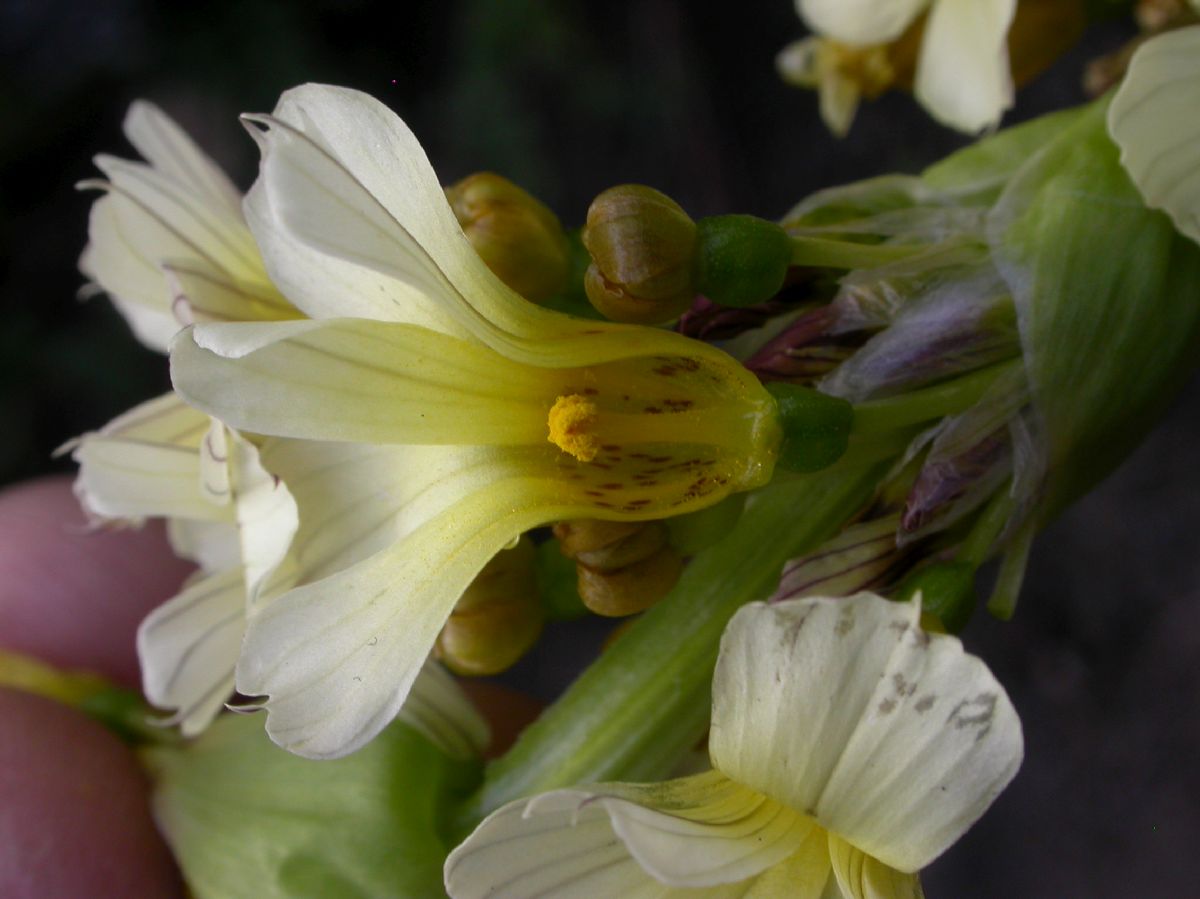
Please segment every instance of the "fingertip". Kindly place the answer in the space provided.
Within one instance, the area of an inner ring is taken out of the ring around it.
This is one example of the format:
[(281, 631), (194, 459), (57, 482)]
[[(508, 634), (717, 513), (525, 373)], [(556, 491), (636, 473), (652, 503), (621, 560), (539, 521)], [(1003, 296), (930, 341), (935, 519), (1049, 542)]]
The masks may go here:
[(0, 688), (0, 769), (0, 895), (14, 899), (97, 895), (155, 897), (183, 896), (179, 873), (151, 818), (150, 785), (130, 750), (101, 726), (71, 708), (38, 696)]
[(135, 643), (136, 629), (144, 615), (176, 592), (193, 567), (173, 555), (160, 522), (152, 522), (141, 528), (98, 530), (89, 527), (71, 490), (69, 478), (58, 476), (23, 483), (0, 491), (0, 644), (3, 648), (32, 655), (58, 666), (93, 670), (129, 687), (139, 683)]

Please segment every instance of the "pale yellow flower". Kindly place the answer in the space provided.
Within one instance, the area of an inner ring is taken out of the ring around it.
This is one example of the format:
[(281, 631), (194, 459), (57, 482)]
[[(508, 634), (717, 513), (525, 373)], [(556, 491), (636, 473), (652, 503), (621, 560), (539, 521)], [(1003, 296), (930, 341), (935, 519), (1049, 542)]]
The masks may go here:
[[(296, 505), (285, 485), (262, 467), (256, 446), (172, 393), (141, 404), (103, 427), (67, 444), (81, 469), (74, 489), (93, 522), (139, 524), (148, 517), (166, 518), (173, 548), (201, 568), (180, 593), (149, 614), (140, 627), (137, 642), (145, 695), (155, 705), (174, 713), (162, 723), (176, 724), (189, 736), (204, 730), (234, 692), (234, 672), (248, 621), (275, 593), (301, 574), (287, 550), (298, 527)], [(241, 197), (223, 174), (166, 115), (141, 100), (132, 106), (125, 123), (126, 134), (151, 165), (100, 156), (96, 161), (112, 181), (99, 183), (107, 193), (94, 204), (82, 267), (111, 297), (144, 342), (161, 350), (180, 326), (195, 321), (255, 321), (297, 318), (301, 315), (271, 284), (241, 210)], [(478, 752), (487, 741), (486, 726), (446, 673), (433, 663), (425, 665), (404, 718), (448, 751), (460, 755)]]
[(175, 386), (187, 400), (238, 429), (278, 437), (263, 444), (264, 465), (283, 478), (299, 503), (301, 528), (293, 550), (305, 577), (251, 620), (236, 682), (241, 693), (265, 696), (269, 732), (279, 744), (312, 757), (338, 755), (362, 745), (393, 717), (459, 595), (491, 557), (528, 528), (566, 518), (652, 519), (696, 509), (769, 479), (780, 435), (775, 403), (752, 375), (723, 353), (668, 331), (571, 319), (532, 305), (498, 281), (470, 247), (418, 142), (383, 104), (354, 91), (311, 84), (285, 93), (272, 116), (247, 116), (263, 149), (262, 173), (247, 198), (247, 215), (273, 281), (313, 320), (287, 323), (198, 325), (180, 335), (171, 353)]
[(709, 746), (713, 771), (659, 784), (604, 784), (556, 791), (506, 805), (485, 820), (445, 863), (446, 886), (455, 899), (541, 895), (605, 897), (791, 897), (795, 899), (898, 899), (922, 895), (917, 872), (957, 841), (1013, 777), (1023, 755), (1020, 723), (1004, 690), (980, 660), (964, 653), (959, 640), (919, 629), (919, 603), (897, 604), (863, 592), (847, 599), (812, 598), (746, 606), (734, 617), (724, 635), (713, 685), (713, 712)]
[(837, 42), (826, 49), (816, 44), (809, 59), (812, 77), (821, 79), (822, 110), (832, 127), (847, 127), (857, 101), (856, 85), (844, 77), (840, 67), (822, 58), (834, 55), (838, 45), (843, 45), (842, 54), (856, 47), (863, 53), (898, 39), (919, 16), (926, 15), (915, 76), (914, 94), (936, 120), (960, 131), (975, 133), (996, 125), (1013, 101), (1013, 86), (1005, 39), (1016, 8), (1016, 0), (795, 0), (798, 14), (819, 38)]

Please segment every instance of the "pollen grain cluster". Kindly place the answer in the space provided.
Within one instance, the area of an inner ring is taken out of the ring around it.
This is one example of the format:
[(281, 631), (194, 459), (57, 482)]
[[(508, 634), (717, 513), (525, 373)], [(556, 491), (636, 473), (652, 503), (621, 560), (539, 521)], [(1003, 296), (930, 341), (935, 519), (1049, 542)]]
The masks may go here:
[(598, 409), (595, 403), (578, 394), (558, 397), (548, 415), (548, 440), (582, 462), (590, 462), (595, 458), (600, 448), (600, 441), (594, 430), (598, 416)]

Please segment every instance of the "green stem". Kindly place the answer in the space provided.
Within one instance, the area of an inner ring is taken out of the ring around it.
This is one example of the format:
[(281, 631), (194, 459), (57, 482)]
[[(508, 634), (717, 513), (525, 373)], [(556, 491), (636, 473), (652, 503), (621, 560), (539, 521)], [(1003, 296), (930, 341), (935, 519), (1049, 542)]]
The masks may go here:
[(709, 718), (711, 678), (721, 634), (730, 617), (746, 602), (765, 598), (775, 586), (783, 564), (832, 535), (869, 496), (879, 472), (879, 466), (849, 468), (839, 463), (821, 473), (782, 479), (749, 498), (745, 512), (725, 539), (695, 557), (670, 595), (649, 612), (587, 669), (555, 704), (530, 726), (506, 755), (489, 765), (481, 788), (463, 804), (455, 817), (459, 832), (466, 834), (489, 812), (512, 800), (557, 788), (606, 780), (652, 780), (667, 776), (678, 759), (703, 736)]
[(955, 559), (977, 568), (986, 560), (992, 546), (1003, 530), (1014, 507), (1014, 502), (1011, 495), (1011, 480), (1005, 482), (984, 508), (959, 548)]
[(1021, 364), (1019, 359), (993, 365), (943, 383), (890, 398), (865, 402), (855, 406), (854, 435), (885, 433), (964, 411), (978, 401), (997, 379), (1013, 371)]
[(823, 267), (845, 269), (867, 268), (899, 261), (928, 250), (922, 246), (897, 246), (881, 244), (867, 244), (794, 235), (790, 235), (793, 244), (791, 264), (795, 266)]

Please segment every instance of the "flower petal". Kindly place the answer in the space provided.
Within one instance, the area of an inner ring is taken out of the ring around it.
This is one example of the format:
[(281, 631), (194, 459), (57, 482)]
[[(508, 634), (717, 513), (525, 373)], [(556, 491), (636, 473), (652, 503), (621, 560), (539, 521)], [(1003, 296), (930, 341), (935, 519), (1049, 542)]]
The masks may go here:
[(838, 885), (847, 899), (923, 899), (924, 895), (918, 874), (901, 872), (860, 851), (834, 834), (830, 834), (828, 840), (828, 850)]
[(219, 167), (204, 153), (178, 125), (157, 106), (145, 100), (136, 100), (130, 106), (123, 124), (123, 130), (127, 138), (152, 167), (179, 184), (189, 185), (195, 195), (204, 199), (208, 208), (224, 210), (230, 218), (240, 219), (241, 195)]
[(1200, 102), (1200, 25), (1157, 36), (1140, 47), (1132, 58), (1127, 74), (1108, 110), (1108, 130), (1121, 150), (1121, 162), (1151, 208), (1165, 210), (1181, 233), (1200, 243), (1200, 130), (1200, 122), (1194, 112)]
[(606, 784), (578, 790), (561, 790), (509, 804), (492, 815), (446, 860), (446, 886), (452, 896), (528, 896), (552, 890), (578, 895), (615, 895), (642, 888), (650, 895), (675, 895), (675, 890), (649, 891), (652, 885), (687, 889), (686, 895), (716, 896), (771, 895), (758, 884), (759, 875), (783, 863), (797, 876), (787, 884), (789, 897), (818, 899), (829, 872), (824, 833), (814, 822), (714, 772), (654, 785)]
[(202, 495), (200, 446), (210, 425), (209, 416), (188, 406), (173, 392), (142, 404), (110, 422), (99, 432), (84, 435), (71, 445), (73, 457), (81, 466), (74, 490), (88, 514), (101, 519), (129, 519), (137, 521), (150, 516), (172, 516), (201, 520), (231, 520), (231, 512)]
[(154, 260), (162, 258), (178, 258), (186, 249), (142, 210), (125, 197), (111, 193), (94, 202), (89, 215), (89, 241), (79, 261), (80, 271), (108, 294), (139, 340), (152, 349), (165, 352), (170, 340), (182, 325), (172, 311), (168, 287)]
[(238, 531), (227, 521), (205, 521), (181, 518), (167, 518), (167, 534), (171, 546), (176, 555), (195, 562), (206, 574), (224, 570), (241, 564), (241, 549)]
[(650, 785), (612, 785), (603, 789), (593, 799), (607, 809), (614, 831), (640, 865), (658, 881), (682, 888), (744, 881), (789, 858), (808, 840), (820, 842), (823, 834), (815, 822), (761, 794), (735, 783), (719, 772), (713, 771), (688, 778)]
[[(410, 325), (347, 320), (277, 324), (197, 326), (179, 336), (173, 350), (173, 378), (183, 396), (231, 425), (256, 433), (311, 439), (403, 444), (522, 445), (538, 449), (542, 475), (559, 483), (560, 495), (582, 513), (647, 518), (707, 506), (732, 491), (759, 485), (768, 475), (779, 435), (773, 399), (728, 357), (715, 366), (706, 354), (654, 355), (562, 369), (519, 365), (483, 346)], [(549, 418), (561, 399), (574, 397), (596, 414), (583, 425), (593, 453), (572, 455), (554, 448)], [(243, 345), (232, 349), (223, 341), (248, 333)]]
[(939, 122), (964, 132), (975, 133), (997, 124), (1003, 113), (1013, 103), (1013, 87), (1007, 52), (1006, 37), (1015, 10), (1016, 0), (937, 0), (933, 5), (923, 36), (914, 87), (916, 97)]
[(202, 731), (218, 713), (234, 690), (234, 670), (241, 646), (245, 623), (245, 584), (241, 567), (235, 567), (221, 573), (196, 580), (177, 595), (150, 613), (137, 630), (137, 648), (142, 670), (143, 689), (150, 702), (161, 708), (177, 710), (165, 724), (180, 724), (184, 736), (191, 736)]
[(951, 845), (984, 811), (1015, 774), (1022, 756), (1021, 727), (1006, 693), (979, 659), (965, 654), (957, 638), (919, 631), (917, 603), (897, 604), (865, 592), (847, 599), (809, 599), (747, 606), (735, 616), (724, 635), (714, 683), (714, 713), (709, 745), (714, 767), (736, 780), (802, 811), (861, 850), (902, 871), (917, 871)]
[[(242, 217), (239, 195), (224, 175), (169, 118), (154, 106), (141, 101), (132, 105), (125, 122), (126, 134), (152, 165), (101, 156), (95, 161), (111, 180), (83, 182), (82, 187), (99, 187), (108, 193), (93, 205), (89, 223), (89, 243), (80, 261), (80, 269), (110, 295), (142, 341), (161, 351), (181, 324), (193, 320), (295, 317), (295, 311), (269, 282), (253, 238)], [(165, 281), (163, 268), (170, 265), (185, 273), (187, 284), (181, 288), (179, 279)]]
[(798, 14), (812, 30), (822, 35), (834, 38), (845, 43), (859, 45), (885, 43), (897, 38), (928, 4), (931, 0), (795, 0)]
[(177, 183), (168, 176), (144, 164), (102, 154), (95, 158), (95, 163), (106, 175), (111, 191), (124, 197), (160, 229), (189, 249), (181, 258), (198, 258), (245, 281), (263, 281), (263, 269), (252, 237), (241, 216), (224, 206), (212, 207), (204, 195), (197, 195), (188, 184)]
[(653, 880), (632, 858), (614, 832), (603, 806), (585, 804), (592, 794), (581, 791), (564, 790), (508, 804), (487, 818), (473, 834), (447, 857), (444, 871), (446, 891), (454, 899), (524, 899), (528, 896), (562, 894), (635, 897), (639, 899), (657, 899), (671, 895), (671, 889)]
[[(201, 408), (221, 408), (221, 419), (232, 426), (256, 432), (322, 440), (351, 440), (381, 443), (532, 443), (545, 440), (547, 412), (556, 395), (553, 374), (517, 365), (477, 343), (463, 341), (420, 327), (353, 319), (305, 323), (305, 332), (280, 340), (233, 360), (202, 351), (198, 343), (210, 335), (233, 331), (210, 326), (179, 335), (172, 351), (173, 376), (184, 395)], [(285, 335), (292, 326), (276, 326)]]
[[(392, 447), (390, 482), (383, 487), (411, 500), (392, 509), (391, 534), (400, 537), (389, 547), (356, 562), (358, 527), (341, 530), (305, 520), (304, 486), (296, 485), (302, 524), (296, 541), (301, 569), (318, 574), (347, 562), (350, 566), (282, 594), (251, 617), (236, 682), (241, 693), (267, 696), (268, 731), (278, 744), (309, 757), (332, 757), (353, 751), (373, 737), (398, 711), (456, 600), (494, 553), (531, 526), (567, 516), (556, 484), (532, 477), (528, 451)], [(442, 464), (426, 465), (438, 454), (444, 457)], [(368, 512), (387, 509), (382, 502)]]

